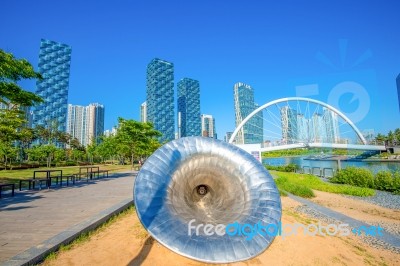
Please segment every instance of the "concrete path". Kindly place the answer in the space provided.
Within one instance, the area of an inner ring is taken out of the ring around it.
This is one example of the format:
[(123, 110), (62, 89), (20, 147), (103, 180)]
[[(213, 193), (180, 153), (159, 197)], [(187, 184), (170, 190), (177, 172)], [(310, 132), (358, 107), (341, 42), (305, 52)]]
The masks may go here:
[(17, 192), (15, 197), (8, 197), (0, 200), (0, 264), (9, 265), (19, 265), (30, 256), (44, 248), (51, 242), (56, 242), (62, 238), (69, 237), (102, 219), (117, 211), (121, 208), (125, 208), (133, 201), (133, 192), (134, 172), (110, 174), (110, 178), (95, 179), (88, 182), (84, 181), (78, 182), (73, 186), (51, 189)]

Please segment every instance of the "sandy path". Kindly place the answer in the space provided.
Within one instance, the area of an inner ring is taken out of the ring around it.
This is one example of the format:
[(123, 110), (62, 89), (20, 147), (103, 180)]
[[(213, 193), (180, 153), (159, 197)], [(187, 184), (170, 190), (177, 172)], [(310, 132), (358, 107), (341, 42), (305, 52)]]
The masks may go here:
[[(56, 259), (46, 262), (45, 265), (145, 265), (153, 266), (166, 265), (206, 265), (206, 264), (191, 260), (176, 254), (159, 244), (147, 235), (146, 231), (142, 227), (135, 213), (132, 213), (122, 218), (91, 238), (90, 240), (59, 254)], [(334, 265), (400, 265), (400, 255), (392, 253), (388, 251), (375, 249), (367, 246), (353, 236), (349, 237), (317, 236), (305, 236), (300, 234), (296, 236), (290, 236), (285, 239), (277, 237), (270, 247), (265, 252), (253, 259), (243, 262), (231, 264), (232, 265)], [(293, 209), (298, 203), (286, 197), (282, 199), (283, 207), (283, 223), (292, 223), (296, 222), (307, 223), (315, 221), (296, 213)]]
[(379, 225), (385, 229), (385, 230), (395, 234), (400, 235), (400, 210), (395, 210), (386, 208), (366, 202), (365, 201), (352, 199), (341, 195), (318, 191), (314, 191), (316, 197), (312, 199), (312, 201), (326, 207), (358, 220), (363, 221), (369, 224), (374, 225)]

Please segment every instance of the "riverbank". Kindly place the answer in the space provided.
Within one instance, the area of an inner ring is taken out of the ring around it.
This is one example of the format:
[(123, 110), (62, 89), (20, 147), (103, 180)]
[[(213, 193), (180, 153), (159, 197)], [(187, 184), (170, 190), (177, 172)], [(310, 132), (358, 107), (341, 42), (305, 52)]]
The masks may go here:
[(330, 155), (329, 158), (326, 154), (325, 157), (315, 158), (310, 158), (310, 156), (278, 157), (272, 158), (263, 158), (262, 162), (266, 165), (277, 166), (281, 166), (290, 164), (294, 164), (303, 169), (308, 167), (310, 169), (316, 168), (325, 169), (331, 169), (335, 172), (338, 170), (339, 166), (338, 162), (340, 161), (340, 169), (352, 166), (360, 168), (364, 168), (369, 170), (374, 173), (381, 171), (389, 171), (393, 173), (399, 171), (400, 171), (400, 160), (394, 159), (383, 159), (377, 158), (363, 159), (359, 159), (349, 158), (348, 156), (340, 155)]

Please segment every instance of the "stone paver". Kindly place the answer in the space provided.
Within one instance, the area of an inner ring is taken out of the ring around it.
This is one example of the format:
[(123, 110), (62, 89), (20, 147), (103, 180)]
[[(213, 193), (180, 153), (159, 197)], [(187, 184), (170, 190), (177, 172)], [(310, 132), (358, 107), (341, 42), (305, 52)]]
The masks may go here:
[(25, 191), (16, 193), (15, 197), (4, 198), (0, 200), (0, 264), (1, 264), (20, 253), (33, 247), (37, 246), (50, 239), (62, 234), (69, 233), (73, 234), (76, 230), (94, 223), (99, 214), (105, 214), (110, 211), (116, 206), (121, 206), (125, 205), (133, 200), (133, 192), (134, 172), (125, 172), (110, 175), (110, 178), (105, 178), (92, 180), (87, 183), (84, 181), (79, 182), (74, 186), (65, 187), (53, 189), (43, 189), (40, 191)]

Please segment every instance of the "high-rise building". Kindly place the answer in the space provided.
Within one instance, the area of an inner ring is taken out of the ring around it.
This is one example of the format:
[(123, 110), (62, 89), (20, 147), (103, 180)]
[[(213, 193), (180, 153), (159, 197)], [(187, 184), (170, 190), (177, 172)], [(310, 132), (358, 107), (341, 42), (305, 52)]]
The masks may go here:
[(285, 144), (289, 144), (296, 143), (298, 138), (297, 111), (293, 109), (288, 106), (285, 106), (280, 109), (281, 116), (282, 136), (282, 142)]
[(323, 142), (328, 143), (339, 143), (339, 136), (340, 138), (338, 119), (338, 115), (332, 111), (326, 108), (323, 108), (323, 115), (322, 120), (323, 118), (325, 128), (324, 133), (324, 137)]
[(400, 113), (400, 74), (399, 74), (396, 79), (397, 90), (398, 96), (399, 111)]
[(42, 75), (43, 79), (37, 80), (37, 88), (36, 93), (45, 100), (44, 102), (38, 105), (33, 111), (33, 127), (40, 125), (48, 128), (50, 125), (56, 125), (58, 130), (64, 132), (66, 131), (67, 113), (68, 90), (71, 58), (71, 47), (67, 45), (52, 41), (42, 39), (41, 42), (39, 56), (38, 72)]
[(115, 135), (117, 133), (117, 129), (118, 128), (114, 127), (110, 130), (105, 130), (103, 134), (107, 137)]
[(70, 103), (68, 106), (67, 133), (69, 133), (73, 138), (77, 138), (83, 146), (87, 146), (91, 144), (95, 141), (97, 142), (99, 141), (98, 137), (103, 135), (104, 129), (104, 106), (98, 103), (94, 103), (87, 106), (71, 105)]
[(224, 140), (225, 142), (229, 142), (230, 139), (233, 133), (234, 132), (226, 132), (225, 137), (224, 135)]
[(143, 122), (147, 122), (147, 103), (145, 102), (144, 101), (141, 105), (140, 112), (140, 121)]
[(217, 137), (215, 125), (215, 120), (212, 115), (202, 114), (201, 117), (201, 124), (202, 136), (207, 137), (209, 137), (217, 139)]
[(67, 125), (67, 133), (71, 135), (72, 138), (76, 138), (81, 144), (85, 146), (87, 145), (86, 141), (87, 123), (87, 115), (85, 107), (83, 106), (68, 104)]
[(162, 142), (173, 140), (175, 133), (174, 89), (174, 67), (172, 63), (156, 58), (147, 65), (147, 94), (146, 98), (147, 108), (147, 121), (153, 123), (155, 129), (161, 132), (162, 136), (158, 139)]
[[(239, 82), (234, 85), (234, 96), (235, 118), (235, 123), (236, 127), (252, 112), (259, 106), (254, 102), (254, 92), (253, 88), (249, 85)], [(237, 145), (238, 144), (246, 144), (263, 143), (263, 122), (262, 111), (254, 117), (249, 120), (241, 129), (238, 133), (235, 141)]]
[(105, 110), (104, 106), (98, 103), (93, 103), (91, 104), (90, 105), (86, 107), (87, 111), (87, 130), (86, 142), (87, 144), (91, 144), (94, 142), (99, 143), (100, 140), (98, 139), (102, 134), (103, 136), (104, 128), (104, 116)]
[(320, 113), (316, 113), (311, 117), (310, 126), (310, 137), (313, 142), (319, 143), (324, 142), (325, 139), (326, 141), (326, 127), (323, 117)]
[(177, 83), (178, 104), (178, 128), (180, 137), (193, 136), (201, 136), (201, 128), (200, 105), (200, 86), (198, 81), (188, 78), (184, 78)]
[(297, 114), (297, 139), (299, 142), (308, 143), (309, 141), (309, 119), (306, 119), (304, 115), (302, 114)]

